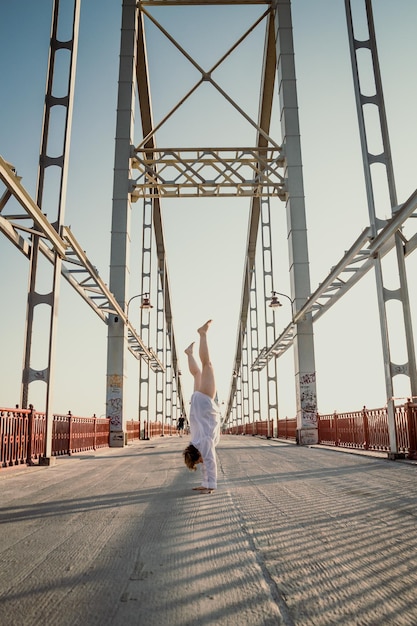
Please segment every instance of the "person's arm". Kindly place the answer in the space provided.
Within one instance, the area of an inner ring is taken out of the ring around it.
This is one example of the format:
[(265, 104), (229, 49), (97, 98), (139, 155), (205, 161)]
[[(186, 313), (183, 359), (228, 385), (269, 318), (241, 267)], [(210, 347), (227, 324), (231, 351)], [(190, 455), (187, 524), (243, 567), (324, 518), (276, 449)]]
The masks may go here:
[(204, 460), (202, 464), (201, 463), (202, 479), (201, 486), (207, 488), (208, 488), (208, 475), (206, 466), (204, 462)]
[(208, 438), (199, 444), (199, 450), (203, 460), (202, 471), (203, 469), (203, 481), (202, 486), (211, 489), (217, 489), (217, 467), (215, 445), (213, 439)]

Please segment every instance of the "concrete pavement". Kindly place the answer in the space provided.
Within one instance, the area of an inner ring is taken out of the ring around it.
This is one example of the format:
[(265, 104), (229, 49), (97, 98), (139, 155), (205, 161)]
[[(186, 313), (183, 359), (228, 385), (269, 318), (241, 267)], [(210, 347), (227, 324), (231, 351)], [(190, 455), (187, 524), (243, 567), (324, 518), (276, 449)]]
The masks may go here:
[(189, 438), (168, 437), (136, 442), (122, 449), (105, 449), (58, 459), (55, 466), (0, 471), (1, 508), (0, 513), (0, 626), (118, 626), (283, 625), (287, 626), (370, 625), (417, 625), (417, 499), (416, 464), (387, 460), (376, 455), (354, 455), (320, 447), (303, 448), (283, 442), (244, 436), (223, 436), (218, 448), (219, 488), (211, 496), (192, 491), (199, 477), (185, 468), (180, 454)]

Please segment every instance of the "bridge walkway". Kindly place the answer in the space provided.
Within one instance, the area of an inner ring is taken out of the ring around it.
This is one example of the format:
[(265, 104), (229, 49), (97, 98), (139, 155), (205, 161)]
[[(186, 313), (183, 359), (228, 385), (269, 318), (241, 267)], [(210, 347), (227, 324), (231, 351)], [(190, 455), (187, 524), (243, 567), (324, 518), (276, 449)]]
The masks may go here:
[(59, 458), (54, 466), (0, 471), (1, 509), (0, 625), (4, 626), (134, 626), (237, 626), (408, 625), (417, 624), (417, 466), (411, 461), (390, 461), (377, 454), (350, 454), (322, 447), (299, 447), (290, 443), (247, 436), (223, 436), (218, 448), (219, 488), (211, 496), (192, 491), (199, 478), (184, 467), (180, 453), (188, 440), (186, 436), (137, 441), (122, 449), (113, 448)]

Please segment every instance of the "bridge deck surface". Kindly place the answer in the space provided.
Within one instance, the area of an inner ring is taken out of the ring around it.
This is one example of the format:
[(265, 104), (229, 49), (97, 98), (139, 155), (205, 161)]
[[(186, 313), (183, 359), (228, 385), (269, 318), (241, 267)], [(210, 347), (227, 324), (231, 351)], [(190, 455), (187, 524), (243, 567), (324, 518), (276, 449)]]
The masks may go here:
[(363, 455), (349, 454), (318, 447), (302, 448), (285, 442), (241, 436), (223, 436), (218, 448), (219, 490), (208, 496), (192, 490), (199, 477), (186, 469), (180, 454), (189, 438), (167, 437), (133, 443), (122, 449), (105, 449), (58, 459), (55, 466), (1, 471), (0, 616), (1, 626), (94, 626), (288, 625), (417, 625), (417, 469), (416, 464)]

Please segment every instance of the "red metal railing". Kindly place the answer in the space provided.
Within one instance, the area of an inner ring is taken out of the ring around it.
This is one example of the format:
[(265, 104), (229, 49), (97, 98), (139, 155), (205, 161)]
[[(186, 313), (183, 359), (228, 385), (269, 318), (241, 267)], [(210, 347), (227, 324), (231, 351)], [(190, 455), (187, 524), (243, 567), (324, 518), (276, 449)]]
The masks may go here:
[(279, 438), (295, 440), (296, 438), (296, 433), (297, 427), (296, 418), (287, 418), (283, 419), (277, 421), (277, 437)]
[[(23, 464), (32, 464), (45, 453), (46, 416), (31, 409), (17, 409), (0, 408), (0, 435), (1, 439), (0, 458), (0, 468), (12, 467)], [(53, 415), (52, 444), (52, 455), (56, 456), (93, 449), (109, 445), (110, 420), (108, 418), (82, 417), (72, 416), (70, 412), (66, 415)]]
[[(319, 442), (323, 444), (374, 450), (390, 451), (390, 447), (387, 408), (371, 409), (364, 407), (362, 411), (342, 414), (335, 413), (330, 415), (318, 415), (318, 422)], [(395, 407), (395, 428), (398, 452), (407, 454), (408, 458), (414, 458), (417, 454), (417, 404), (408, 402), (403, 405)]]
[(52, 445), (52, 454), (55, 456), (70, 454), (71, 453), (70, 440), (71, 439), (70, 432), (71, 425), (70, 422), (70, 415), (56, 415), (53, 422)]
[(3, 467), (14, 465), (17, 459), (17, 464), (26, 463), (28, 456), (29, 426), (29, 418), (30, 410), (13, 410), (9, 409), (0, 411), (1, 450), (0, 453), (1, 463)]
[(53, 415), (52, 452), (53, 455), (59, 455), (68, 454), (95, 449), (109, 445), (110, 418), (85, 417), (73, 416), (70, 411), (67, 415)]
[[(318, 416), (318, 435), (319, 443), (336, 446), (385, 451), (390, 452), (390, 447), (387, 412), (386, 408), (370, 409), (364, 407), (361, 411), (346, 413), (336, 413)], [(32, 464), (45, 453), (45, 442), (46, 420), (45, 414), (36, 412), (32, 409), (6, 408), (0, 408), (0, 468), (10, 467), (25, 464)], [(56, 456), (109, 446), (110, 418), (80, 417), (68, 413), (67, 415), (53, 415), (52, 454)], [(417, 459), (417, 403), (408, 402), (395, 408), (395, 429), (398, 452), (404, 453), (410, 458)], [(276, 433), (274, 430), (274, 420), (266, 420), (232, 426), (223, 431), (228, 434), (245, 434), (283, 438), (296, 440), (296, 418), (286, 419), (277, 421)], [(143, 432), (144, 439), (165, 435), (170, 436), (177, 434), (176, 427), (158, 422), (145, 422)], [(131, 420), (126, 426), (128, 440), (139, 439), (141, 435), (139, 422)]]
[[(369, 409), (364, 407), (361, 411), (323, 415), (318, 415), (318, 440), (320, 444), (390, 452), (390, 447), (387, 408)], [(417, 459), (417, 403), (408, 402), (395, 408), (395, 427), (397, 443), (397, 452), (405, 454), (410, 458)], [(268, 430), (267, 421), (258, 421), (253, 423), (236, 425), (224, 429), (224, 434), (251, 434), (267, 436)], [(296, 440), (297, 436), (296, 418), (286, 418), (277, 422), (276, 436), (280, 438)], [(268, 432), (274, 432), (271, 424)]]
[(226, 434), (244, 435), (249, 434), (254, 434), (254, 425), (255, 424), (252, 423), (248, 424), (236, 424), (233, 426), (228, 428), (223, 431)]
[[(406, 428), (408, 436), (408, 440), (406, 444), (398, 438), (398, 445), (401, 445), (405, 450), (408, 443), (408, 457), (415, 459), (417, 458), (417, 403), (408, 402), (405, 406), (406, 406), (407, 415), (406, 424), (407, 424)], [(399, 423), (403, 417), (402, 412), (397, 412), (396, 416)]]
[(149, 439), (153, 437), (160, 436), (171, 436), (177, 434), (177, 430), (175, 426), (171, 425), (163, 424), (160, 422), (144, 422), (144, 439)]
[(254, 434), (259, 436), (272, 437), (274, 434), (274, 420), (265, 420), (263, 421), (258, 421), (254, 423)]
[(224, 434), (246, 435), (248, 434), (269, 437), (274, 437), (274, 420), (265, 420), (263, 421), (256, 421), (254, 422), (236, 425), (223, 429)]
[(126, 423), (126, 428), (128, 442), (129, 441), (136, 439), (140, 439), (140, 425), (139, 421), (137, 421), (131, 420)]

